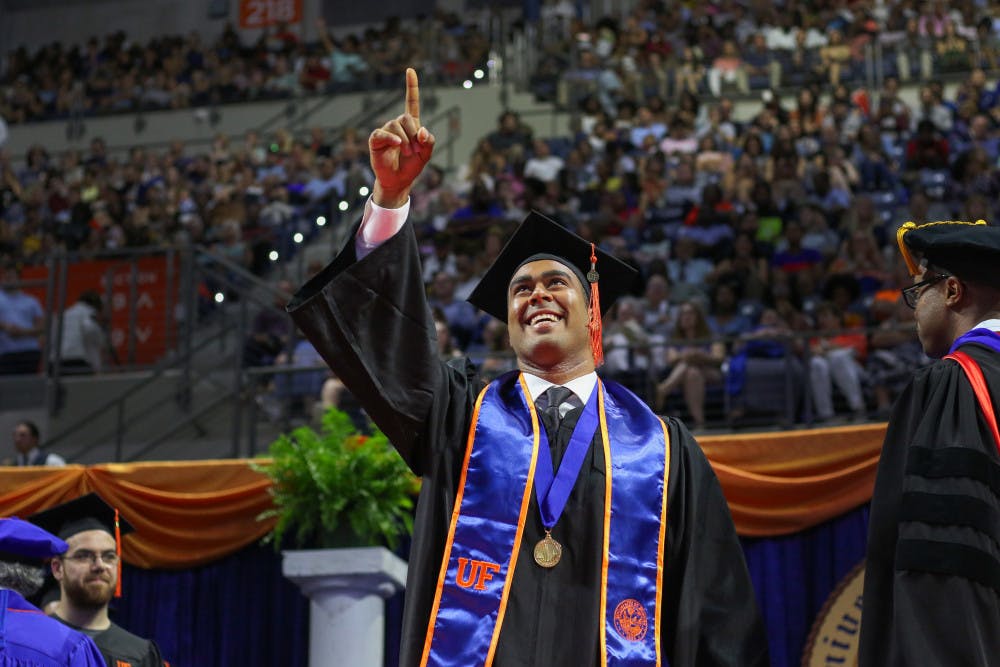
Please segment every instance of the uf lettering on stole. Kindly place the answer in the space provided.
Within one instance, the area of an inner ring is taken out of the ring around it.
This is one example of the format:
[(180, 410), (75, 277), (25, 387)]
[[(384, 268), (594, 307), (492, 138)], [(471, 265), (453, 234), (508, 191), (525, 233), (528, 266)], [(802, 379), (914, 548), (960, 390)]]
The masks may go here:
[(456, 576), (456, 582), (459, 587), (464, 588), (474, 585), (474, 590), (485, 590), (485, 583), (493, 578), (493, 575), (500, 570), (500, 565), (493, 563), (473, 559), (463, 558), (459, 558)]

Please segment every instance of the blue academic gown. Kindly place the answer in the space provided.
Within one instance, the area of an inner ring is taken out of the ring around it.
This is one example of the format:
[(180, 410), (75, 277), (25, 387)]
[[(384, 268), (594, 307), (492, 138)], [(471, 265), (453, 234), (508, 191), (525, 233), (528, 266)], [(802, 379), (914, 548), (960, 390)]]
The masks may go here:
[(0, 667), (105, 667), (105, 662), (91, 639), (53, 619), (48, 617), (13, 590), (0, 588)]

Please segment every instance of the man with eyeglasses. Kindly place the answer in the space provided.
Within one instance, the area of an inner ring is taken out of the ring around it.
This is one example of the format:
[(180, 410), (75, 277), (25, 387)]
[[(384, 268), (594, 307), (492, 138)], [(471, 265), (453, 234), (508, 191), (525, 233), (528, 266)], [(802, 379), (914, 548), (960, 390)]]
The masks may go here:
[(906, 304), (914, 308), (919, 337), (925, 353), (941, 360), (917, 372), (894, 406), (884, 443), (871, 506), (859, 655), (860, 667), (908, 665), (996, 665), (1000, 651), (1000, 436), (997, 425), (997, 407), (1000, 396), (1000, 228), (978, 223), (947, 221), (916, 225), (907, 222), (897, 233), (899, 245), (915, 283), (901, 291)]
[(42, 586), (44, 565), (46, 561), (65, 552), (68, 547), (65, 542), (39, 527), (15, 517), (1, 517), (0, 522), (0, 665), (43, 667), (103, 667), (105, 663), (91, 639), (46, 616), (26, 600)]
[(115, 535), (122, 537), (133, 531), (132, 526), (96, 494), (92, 493), (29, 517), (31, 522), (52, 532), (69, 544), (63, 555), (51, 560), (51, 570), (60, 587), (61, 597), (55, 608), (54, 618), (92, 638), (108, 665), (116, 667), (161, 667), (164, 663), (154, 642), (128, 632), (110, 620), (108, 610), (111, 599), (120, 595), (121, 560), (119, 543)]

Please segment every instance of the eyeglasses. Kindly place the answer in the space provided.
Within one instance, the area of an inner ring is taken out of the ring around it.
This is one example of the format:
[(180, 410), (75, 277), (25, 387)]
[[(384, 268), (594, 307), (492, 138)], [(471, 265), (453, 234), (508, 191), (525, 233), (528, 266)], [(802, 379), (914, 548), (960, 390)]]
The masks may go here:
[(910, 308), (914, 310), (922, 293), (922, 288), (933, 285), (951, 276), (947, 274), (938, 274), (900, 290), (905, 303)]
[(106, 565), (113, 566), (117, 565), (119, 557), (115, 551), (108, 551), (99, 553), (87, 550), (80, 550), (70, 555), (63, 557), (81, 565), (89, 564), (96, 565), (99, 559)]

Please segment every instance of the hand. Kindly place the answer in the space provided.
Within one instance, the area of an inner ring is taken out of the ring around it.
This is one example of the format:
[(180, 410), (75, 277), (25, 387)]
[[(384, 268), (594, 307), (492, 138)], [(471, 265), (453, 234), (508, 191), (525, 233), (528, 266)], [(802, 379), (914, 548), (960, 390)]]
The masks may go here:
[(369, 138), (369, 148), (371, 165), (376, 177), (373, 193), (373, 203), (388, 208), (398, 208), (406, 202), (412, 185), (430, 159), (435, 141), (434, 136), (419, 122), (419, 91), (417, 73), (409, 67), (406, 71), (406, 90), (405, 113), (372, 132)]

